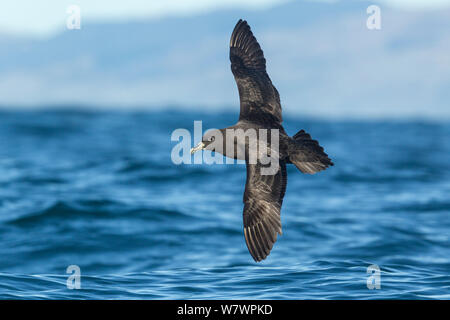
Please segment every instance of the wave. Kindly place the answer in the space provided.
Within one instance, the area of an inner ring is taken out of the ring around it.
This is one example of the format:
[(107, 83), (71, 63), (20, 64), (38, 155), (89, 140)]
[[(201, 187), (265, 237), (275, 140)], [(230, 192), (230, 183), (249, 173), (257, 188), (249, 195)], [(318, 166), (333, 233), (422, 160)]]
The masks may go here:
[[(431, 275), (426, 269), (407, 265), (393, 264), (380, 267), (381, 290), (369, 290), (366, 283), (367, 277), (366, 268), (372, 262), (359, 260), (343, 262), (328, 260), (318, 260), (296, 265), (270, 267), (245, 265), (227, 266), (220, 266), (212, 268), (180, 268), (118, 274), (82, 274), (81, 281), (82, 290), (67, 290), (66, 284), (67, 274), (36, 274), (32, 275), (0, 273), (0, 291), (3, 299), (207, 299), (213, 297), (217, 299), (244, 299), (250, 295), (254, 299), (418, 299), (448, 299), (449, 295), (444, 289), (450, 285), (450, 276), (443, 271)], [(421, 288), (417, 289), (419, 283)]]
[(50, 221), (65, 220), (99, 219), (103, 218), (110, 219), (121, 217), (128, 219), (135, 218), (146, 220), (151, 220), (155, 221), (165, 219), (176, 219), (190, 217), (189, 215), (177, 210), (169, 210), (161, 208), (143, 207), (129, 207), (116, 201), (106, 200), (82, 200), (73, 202), (63, 201), (57, 201), (50, 204), (42, 209), (30, 212), (5, 222), (9, 224), (17, 226), (38, 225), (42, 223)]
[(420, 203), (414, 202), (412, 203), (402, 204), (394, 206), (388, 206), (383, 209), (387, 211), (400, 212), (437, 212), (441, 211), (446, 212), (450, 212), (450, 201), (445, 201), (431, 200), (424, 203)]

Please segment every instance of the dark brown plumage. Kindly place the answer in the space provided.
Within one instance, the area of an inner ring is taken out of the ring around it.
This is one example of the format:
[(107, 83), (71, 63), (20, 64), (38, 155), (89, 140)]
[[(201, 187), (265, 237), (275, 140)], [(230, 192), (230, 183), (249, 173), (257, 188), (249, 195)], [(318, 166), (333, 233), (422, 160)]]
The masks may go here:
[[(282, 111), (278, 91), (273, 85), (266, 71), (266, 61), (262, 50), (246, 21), (239, 20), (231, 36), (230, 43), (230, 53), (231, 69), (237, 84), (240, 100), (240, 112), (239, 121), (233, 126), (218, 130), (222, 135), (226, 137), (227, 129), (279, 129), (279, 154), (278, 158), (279, 170), (273, 175), (261, 175), (261, 169), (265, 166), (259, 161), (255, 164), (251, 164), (246, 155), (247, 178), (243, 201), (244, 205), (243, 216), (245, 240), (249, 251), (255, 261), (261, 261), (267, 257), (277, 239), (278, 234), (282, 234), (280, 212), (287, 185), (287, 177), (286, 164), (294, 164), (301, 172), (311, 174), (325, 169), (333, 164), (317, 141), (312, 139), (303, 129), (291, 138), (286, 133), (282, 125)], [(213, 145), (211, 136), (205, 134), (200, 145), (192, 149), (194, 152), (201, 149), (206, 149), (219, 152), (228, 157), (236, 159), (237, 153), (226, 154), (225, 138), (219, 151)], [(249, 147), (248, 143), (243, 146), (247, 152)], [(234, 142), (235, 151), (240, 143)]]
[(266, 71), (266, 61), (264, 57), (263, 52), (246, 21), (239, 20), (232, 34), (230, 42), (230, 51), (231, 69), (235, 78), (238, 87), (240, 100), (240, 115), (239, 120), (246, 120), (255, 121), (255, 119), (263, 118), (264, 120), (281, 124), (282, 120), (280, 98), (277, 90), (273, 85)]

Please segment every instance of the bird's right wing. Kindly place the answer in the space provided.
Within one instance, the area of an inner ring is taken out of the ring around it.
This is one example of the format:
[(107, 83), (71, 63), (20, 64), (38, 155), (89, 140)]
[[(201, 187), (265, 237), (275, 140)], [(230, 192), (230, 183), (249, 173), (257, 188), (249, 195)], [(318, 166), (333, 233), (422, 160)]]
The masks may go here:
[(231, 68), (238, 87), (240, 99), (240, 115), (239, 119), (255, 122), (261, 122), (267, 124), (282, 124), (282, 113), (279, 95), (277, 90), (273, 85), (266, 71), (266, 61), (262, 50), (246, 21), (239, 20), (231, 36), (230, 45), (230, 54)]
[(251, 164), (247, 163), (247, 178), (244, 196), (244, 210), (243, 214), (244, 230), (244, 235), (248, 249), (253, 258), (257, 262), (263, 260), (268, 256), (277, 238), (277, 235), (282, 233), (280, 212), (287, 184), (287, 175), (285, 162), (280, 161), (279, 171), (274, 175), (261, 175), (262, 164)]

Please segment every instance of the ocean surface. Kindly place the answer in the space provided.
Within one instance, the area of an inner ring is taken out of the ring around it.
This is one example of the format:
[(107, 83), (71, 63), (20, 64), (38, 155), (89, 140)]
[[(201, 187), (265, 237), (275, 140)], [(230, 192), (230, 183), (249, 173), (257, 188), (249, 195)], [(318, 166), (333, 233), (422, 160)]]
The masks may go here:
[[(184, 128), (193, 131), (193, 120), (203, 120), (203, 129), (225, 127), (237, 121), (237, 113), (183, 112), (176, 109), (164, 112), (19, 111), (0, 111), (0, 298), (5, 299), (450, 299), (450, 122), (419, 121), (323, 121), (285, 115), (284, 124), (290, 136), (303, 128), (320, 142), (335, 163), (334, 167), (315, 175), (304, 175), (294, 167), (288, 167), (288, 186), (281, 214), (283, 230), (269, 257), (261, 263), (255, 263), (246, 249), (242, 224), (243, 194), (246, 175), (245, 165), (173, 164), (170, 151), (177, 143), (170, 140), (173, 129)], [(66, 268), (74, 265), (80, 268), (80, 289), (70, 289), (76, 282)], [(367, 272), (371, 264), (380, 267), (380, 276)], [(374, 281), (380, 284), (380, 289), (368, 289), (368, 277)]]

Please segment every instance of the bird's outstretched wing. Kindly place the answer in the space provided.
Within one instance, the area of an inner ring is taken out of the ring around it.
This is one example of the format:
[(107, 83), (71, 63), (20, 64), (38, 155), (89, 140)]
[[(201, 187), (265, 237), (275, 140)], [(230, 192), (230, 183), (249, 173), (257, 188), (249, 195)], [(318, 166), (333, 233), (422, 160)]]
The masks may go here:
[(258, 122), (278, 124), (282, 124), (282, 113), (279, 95), (277, 90), (273, 85), (266, 71), (266, 61), (260, 46), (252, 33), (250, 28), (246, 21), (239, 20), (231, 36), (230, 45), (230, 54), (231, 68), (238, 87), (240, 99), (240, 115), (239, 119), (254, 122)]
[(280, 212), (287, 184), (287, 175), (285, 162), (280, 161), (279, 171), (274, 175), (261, 175), (261, 164), (251, 164), (247, 163), (247, 178), (244, 196), (244, 209), (243, 213), (244, 231), (245, 238), (248, 249), (253, 258), (257, 262), (263, 260), (268, 256), (277, 238), (277, 235), (282, 233)]

